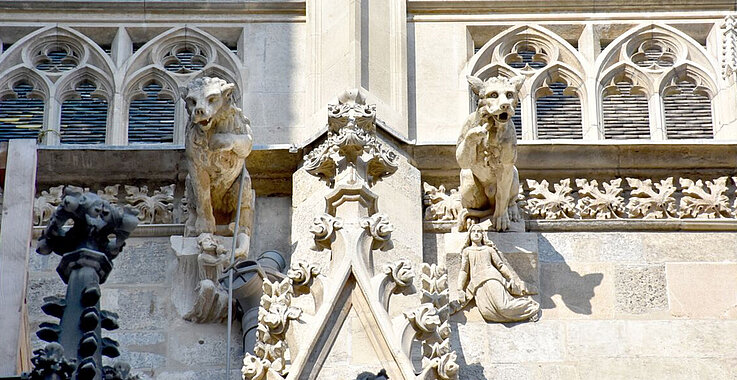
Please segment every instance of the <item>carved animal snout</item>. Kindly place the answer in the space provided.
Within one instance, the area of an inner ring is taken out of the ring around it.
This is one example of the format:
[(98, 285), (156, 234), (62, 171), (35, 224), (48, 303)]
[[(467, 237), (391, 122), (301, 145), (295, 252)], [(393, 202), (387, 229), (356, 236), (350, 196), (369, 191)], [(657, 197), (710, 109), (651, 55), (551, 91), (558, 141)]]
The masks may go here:
[(503, 102), (499, 104), (499, 108), (502, 110), (507, 111), (511, 109), (511, 104), (508, 102)]
[(206, 112), (204, 108), (202, 107), (196, 107), (193, 112), (194, 116), (204, 116)]

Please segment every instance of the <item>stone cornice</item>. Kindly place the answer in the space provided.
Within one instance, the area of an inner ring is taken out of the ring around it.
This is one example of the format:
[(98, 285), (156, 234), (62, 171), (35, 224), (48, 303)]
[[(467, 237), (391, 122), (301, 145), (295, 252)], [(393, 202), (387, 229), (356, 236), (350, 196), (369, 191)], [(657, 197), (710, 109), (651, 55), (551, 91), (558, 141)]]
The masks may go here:
[[(619, 176), (654, 178), (678, 175), (693, 175), (700, 178), (737, 175), (737, 141), (684, 141), (662, 142), (572, 142), (521, 141), (518, 147), (518, 167), (522, 177), (554, 180), (565, 177), (600, 178)], [(38, 168), (37, 181), (39, 186), (59, 184), (90, 185), (98, 183), (102, 177), (110, 183), (183, 183), (185, 174), (183, 146), (126, 146), (122, 147), (102, 146), (40, 146), (38, 152)], [(255, 146), (247, 162), (253, 185), (259, 195), (291, 195), (291, 178), (306, 153), (305, 149), (284, 145)], [(414, 165), (420, 169), (424, 178), (457, 178), (458, 168), (455, 158), (455, 143), (426, 143), (418, 144), (399, 142), (396, 146), (407, 153)]]
[(546, 13), (553, 12), (557, 13), (566, 12), (570, 13), (607, 12), (631, 12), (644, 11), (648, 12), (699, 11), (735, 11), (735, 1), (727, 0), (715, 0), (711, 1), (693, 0), (644, 0), (640, 1), (620, 0), (607, 1), (575, 0), (542, 1), (536, 0), (421, 0), (407, 0), (407, 9), (410, 14), (464, 14), (495, 13)]

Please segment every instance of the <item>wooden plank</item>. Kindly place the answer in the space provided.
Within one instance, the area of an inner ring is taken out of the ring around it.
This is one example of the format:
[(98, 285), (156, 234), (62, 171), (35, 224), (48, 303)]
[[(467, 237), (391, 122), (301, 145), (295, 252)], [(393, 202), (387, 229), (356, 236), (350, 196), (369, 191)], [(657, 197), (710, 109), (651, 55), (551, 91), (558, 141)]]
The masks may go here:
[(8, 149), (2, 216), (2, 227), (0, 231), (0, 343), (0, 376), (17, 374), (25, 366), (20, 364), (29, 359), (21, 357), (21, 350), (28, 354), (27, 331), (28, 327), (23, 325), (23, 318), (28, 269), (28, 261), (32, 231), (33, 204), (35, 193), (36, 161), (36, 141), (28, 139), (10, 141)]

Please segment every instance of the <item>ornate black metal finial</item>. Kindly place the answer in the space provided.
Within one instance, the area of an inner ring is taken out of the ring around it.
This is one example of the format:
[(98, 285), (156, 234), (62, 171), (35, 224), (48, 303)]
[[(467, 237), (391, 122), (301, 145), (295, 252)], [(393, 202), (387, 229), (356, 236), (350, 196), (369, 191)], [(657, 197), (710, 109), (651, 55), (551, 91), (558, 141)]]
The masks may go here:
[[(117, 342), (101, 336), (101, 329), (113, 330), (118, 328), (117, 314), (100, 309), (100, 284), (104, 283), (113, 267), (112, 260), (117, 257), (131, 233), (138, 224), (137, 212), (133, 209), (116, 207), (94, 194), (77, 192), (67, 189), (62, 203), (55, 211), (46, 229), (39, 240), (37, 252), (46, 255), (53, 252), (63, 257), (56, 271), (68, 286), (65, 298), (46, 297), (42, 309), (46, 314), (60, 319), (60, 324), (43, 322), (36, 334), (39, 338), (49, 343), (46, 347), (35, 351), (32, 361), (35, 369), (24, 377), (33, 380), (131, 380), (138, 377), (130, 375), (130, 366), (126, 363), (117, 363), (112, 367), (102, 365), (102, 355), (113, 358), (120, 355)], [(73, 225), (65, 227), (70, 220)]]
[(364, 372), (358, 375), (357, 379), (355, 380), (389, 380), (389, 378), (387, 374), (385, 369), (381, 369), (375, 376), (373, 373), (368, 372)]

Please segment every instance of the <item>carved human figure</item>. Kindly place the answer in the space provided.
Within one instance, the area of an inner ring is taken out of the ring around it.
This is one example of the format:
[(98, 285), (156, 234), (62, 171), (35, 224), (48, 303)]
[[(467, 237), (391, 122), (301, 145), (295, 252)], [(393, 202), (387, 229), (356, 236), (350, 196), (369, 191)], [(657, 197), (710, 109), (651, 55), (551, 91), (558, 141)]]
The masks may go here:
[(229, 259), (227, 254), (228, 250), (214, 238), (213, 234), (203, 233), (198, 236), (197, 241), (200, 252), (197, 259), (198, 263), (198, 272), (200, 281), (209, 280), (216, 284), (218, 283), (218, 277), (222, 274)]
[(228, 300), (227, 293), (219, 284), (218, 279), (222, 274), (225, 267), (229, 263), (228, 251), (223, 245), (218, 242), (212, 234), (204, 233), (198, 236), (197, 240), (199, 251), (197, 259), (199, 282), (195, 290), (197, 294), (195, 302), (192, 308), (184, 317), (185, 320), (200, 323), (223, 322), (227, 316), (227, 312)]
[(232, 222), (236, 210), (239, 206), (241, 210), (239, 231), (234, 231), (234, 235), (238, 235), (240, 251), (247, 248), (251, 227), (253, 198), (250, 178), (246, 170), (244, 179), (245, 185), (242, 201), (238, 206), (239, 183), (238, 178), (242, 171), (245, 159), (251, 152), (253, 139), (249, 121), (235, 105), (233, 99), (234, 85), (218, 78), (203, 77), (194, 80), (181, 90), (190, 118), (186, 131), (185, 153), (187, 160), (187, 194), (189, 210), (185, 233), (186, 236), (194, 236), (203, 233), (215, 233), (216, 224), (227, 224)]
[(539, 304), (528, 295), (533, 294), (526, 283), (520, 278), (493, 243), (489, 240), (479, 225), (473, 225), (469, 230), (465, 247), (462, 251), (462, 258), (458, 281), (458, 300), (462, 305), (474, 299), (483, 318), (489, 322), (512, 322), (528, 320), (537, 321), (540, 308)]
[(472, 89), (478, 96), (478, 108), (467, 118), (457, 142), (456, 159), (461, 169), (460, 176), (460, 189), (461, 201), (464, 211), (459, 219), (459, 229), (463, 231), (480, 218), (491, 215), (494, 228), (499, 231), (507, 230), (511, 221), (519, 220), (519, 213), (515, 203), (519, 189), (519, 178), (515, 164), (517, 159), (516, 134), (512, 119), (518, 98), (517, 94), (524, 80), (524, 76), (519, 76), (509, 79), (501, 77), (490, 78), (485, 81), (475, 77), (467, 77)]

